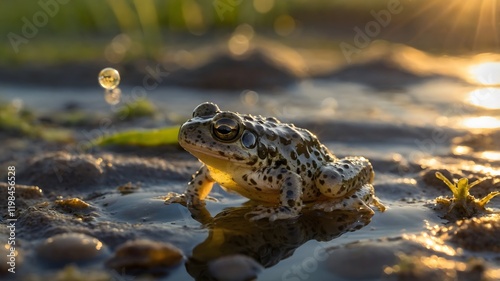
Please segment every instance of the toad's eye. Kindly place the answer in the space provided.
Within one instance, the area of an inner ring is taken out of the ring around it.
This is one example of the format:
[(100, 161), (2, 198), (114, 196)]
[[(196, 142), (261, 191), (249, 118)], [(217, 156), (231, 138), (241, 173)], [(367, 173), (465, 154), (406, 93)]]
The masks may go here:
[(239, 126), (238, 122), (232, 119), (226, 118), (221, 118), (214, 123), (213, 128), (213, 133), (216, 138), (222, 141), (228, 142), (233, 141), (238, 137), (239, 133)]

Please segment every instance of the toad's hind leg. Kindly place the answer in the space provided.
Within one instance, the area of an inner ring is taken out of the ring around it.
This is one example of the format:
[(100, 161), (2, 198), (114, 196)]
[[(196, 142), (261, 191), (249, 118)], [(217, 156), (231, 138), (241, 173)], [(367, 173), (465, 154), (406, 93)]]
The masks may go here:
[(313, 209), (319, 209), (328, 212), (335, 210), (359, 210), (359, 209), (367, 211), (372, 214), (375, 212), (368, 205), (375, 205), (381, 212), (385, 211), (385, 207), (378, 199), (374, 194), (374, 190), (373, 185), (369, 184), (365, 184), (355, 191), (349, 196), (344, 197), (316, 203), (313, 207)]
[(315, 183), (322, 194), (333, 199), (344, 198), (347, 194), (351, 194), (365, 184), (370, 184), (373, 182), (374, 174), (371, 163), (366, 158), (360, 157), (348, 157), (339, 159), (334, 162), (321, 167), (316, 177)]

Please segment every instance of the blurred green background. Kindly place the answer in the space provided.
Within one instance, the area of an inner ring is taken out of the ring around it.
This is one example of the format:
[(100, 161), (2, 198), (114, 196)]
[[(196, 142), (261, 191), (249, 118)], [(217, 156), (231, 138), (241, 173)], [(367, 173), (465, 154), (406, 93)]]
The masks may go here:
[[(386, 8), (390, 5), (401, 5), (403, 12), (392, 16), (390, 24), (376, 38), (409, 45), (429, 52), (458, 54), (496, 51), (500, 47), (498, 35), (500, 7), (497, 0), (423, 0), (419, 1), (401, 0), (208, 0), (112, 0), (98, 1), (44, 0), (36, 1), (2, 0), (0, 4), (0, 33), (7, 44), (0, 44), (0, 62), (4, 65), (14, 65), (26, 63), (105, 60), (113, 39), (120, 41), (127, 48), (118, 51), (119, 57), (112, 58), (119, 61), (145, 57), (157, 60), (165, 50), (185, 45), (212, 44), (216, 38), (232, 32), (239, 24), (246, 23), (251, 25), (258, 34), (283, 41), (292, 46), (308, 45), (330, 47), (339, 51), (338, 42), (352, 39), (354, 35), (353, 27), (359, 26), (362, 30), (366, 23), (373, 20), (372, 10), (376, 12)], [(33, 24), (37, 30), (31, 39), (22, 35), (27, 21)], [(27, 40), (12, 47), (17, 34)]]

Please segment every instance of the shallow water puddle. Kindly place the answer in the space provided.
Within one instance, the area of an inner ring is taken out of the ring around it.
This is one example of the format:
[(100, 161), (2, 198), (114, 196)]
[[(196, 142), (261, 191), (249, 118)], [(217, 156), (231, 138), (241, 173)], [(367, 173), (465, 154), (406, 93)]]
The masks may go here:
[(259, 276), (259, 280), (348, 280), (353, 278), (343, 278), (335, 274), (330, 267), (325, 264), (331, 254), (335, 255), (335, 251), (330, 251), (331, 248), (338, 246), (360, 241), (367, 240), (377, 246), (377, 238), (392, 237), (396, 238), (405, 233), (418, 233), (422, 231), (424, 227), (424, 221), (428, 221), (431, 223), (438, 223), (443, 222), (430, 209), (417, 205), (412, 206), (392, 205), (388, 203), (389, 208), (383, 213), (378, 212), (371, 218), (371, 222), (363, 228), (351, 232), (347, 232), (340, 236), (327, 241), (310, 240), (296, 249), (292, 256), (283, 260), (275, 266), (267, 269)]
[[(188, 257), (187, 265), (174, 269), (171, 275), (160, 280), (173, 280), (190, 276), (206, 277), (208, 264), (219, 257), (235, 254), (244, 254), (252, 257), (267, 268), (259, 276), (259, 280), (296, 280), (291, 277), (307, 276), (288, 272), (290, 268), (302, 268), (309, 278), (316, 280), (321, 276), (332, 276), (321, 262), (319, 255), (325, 255), (325, 249), (361, 240), (374, 240), (381, 237), (397, 237), (404, 233), (419, 233), (424, 229), (424, 221), (432, 223), (441, 223), (441, 221), (431, 209), (418, 205), (406, 205), (390, 202), (385, 202), (389, 208), (384, 214), (378, 212), (372, 217), (353, 212), (335, 212), (328, 214), (306, 212), (303, 216), (292, 222), (280, 221), (271, 223), (267, 221), (251, 222), (244, 219), (246, 213), (252, 209), (253, 204), (249, 204), (245, 198), (233, 195), (223, 197), (220, 187), (216, 186), (214, 195), (222, 200), (218, 202), (207, 201), (208, 219), (198, 218), (202, 223), (192, 218), (192, 214), (185, 207), (178, 204), (165, 205), (159, 192), (142, 192), (123, 195), (117, 193), (105, 195), (92, 201), (105, 213), (102, 219), (108, 219), (146, 225), (163, 225), (182, 236), (186, 228), (196, 230), (198, 234), (193, 237), (185, 237), (180, 245)], [(170, 237), (165, 237), (165, 241), (170, 241)], [(196, 267), (192, 264), (196, 260)], [(315, 258), (318, 264), (314, 265)]]
[[(308, 212), (296, 220), (270, 223), (266, 221), (250, 222), (244, 217), (255, 205), (244, 198), (224, 191), (216, 184), (211, 195), (219, 201), (207, 201), (206, 209), (199, 211), (194, 218), (187, 208), (179, 204), (164, 205), (163, 197), (169, 192), (183, 192), (185, 184), (179, 182), (184, 176), (174, 169), (170, 173), (180, 178), (165, 179), (165, 186), (147, 183), (132, 193), (122, 194), (115, 191), (116, 187), (107, 186), (109, 193), (87, 200), (96, 210), (96, 218), (83, 228), (72, 228), (67, 231), (88, 231), (101, 239), (111, 248), (128, 239), (142, 238), (171, 243), (183, 250), (187, 261), (176, 267), (166, 276), (160, 276), (158, 280), (188, 280), (207, 277), (210, 262), (223, 256), (235, 254), (244, 254), (253, 258), (265, 267), (257, 280), (353, 280), (369, 280), (368, 268), (350, 267), (348, 272), (332, 257), (340, 256), (358, 266), (358, 255), (364, 251), (363, 247), (351, 252), (333, 249), (353, 243), (366, 244), (370, 247), (377, 247), (382, 239), (392, 241), (406, 235), (418, 234), (426, 230), (427, 225), (442, 225), (446, 223), (427, 204), (437, 196), (450, 194), (448, 189), (437, 186), (431, 169), (448, 169), (461, 176), (481, 177), (483, 173), (498, 177), (498, 150), (496, 146), (484, 147), (483, 139), (450, 145), (454, 137), (466, 135), (460, 122), (467, 118), (494, 115), (469, 106), (473, 102), (467, 101), (471, 87), (439, 81), (427, 82), (396, 91), (376, 91), (357, 84), (326, 81), (308, 81), (287, 90), (286, 95), (263, 92), (257, 93), (255, 104), (247, 103), (241, 96), (226, 92), (210, 92), (209, 99), (224, 109), (248, 113), (272, 116), (304, 126), (320, 136), (320, 140), (338, 156), (362, 155), (371, 160), (376, 172), (375, 185), (376, 193), (388, 207), (387, 211), (370, 217), (358, 213), (334, 212), (327, 214)], [(14, 97), (23, 99), (26, 105), (40, 108), (41, 112), (61, 109), (67, 103), (76, 101), (84, 110), (110, 111), (102, 102), (102, 93), (89, 90), (12, 89), (0, 85), (0, 90)], [(171, 88), (148, 92), (148, 96), (161, 110), (181, 120), (190, 116), (193, 106), (207, 100), (207, 91)], [(434, 138), (440, 126), (452, 127), (445, 134), (447, 139)], [(55, 272), (55, 268), (33, 267), (35, 272)], [(39, 260), (27, 258), (26, 265), (39, 264)], [(491, 207), (499, 207), (498, 198), (491, 201)], [(468, 107), (466, 114), (460, 110), (465, 103)], [(103, 222), (102, 230), (91, 228)], [(475, 253), (480, 257), (499, 256)], [(60, 212), (69, 218), (73, 219), (72, 214)], [(123, 174), (127, 181), (133, 175)], [(101, 264), (91, 268), (104, 269)]]

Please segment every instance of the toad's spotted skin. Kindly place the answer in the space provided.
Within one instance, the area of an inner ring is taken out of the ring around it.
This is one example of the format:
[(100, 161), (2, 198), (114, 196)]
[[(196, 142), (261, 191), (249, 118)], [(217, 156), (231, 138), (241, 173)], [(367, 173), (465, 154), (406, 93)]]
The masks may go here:
[(248, 198), (275, 204), (275, 207), (260, 207), (250, 213), (252, 221), (267, 217), (271, 220), (292, 218), (298, 216), (305, 203), (311, 203), (312, 208), (330, 211), (337, 209), (347, 209), (352, 210), (363, 209), (374, 213), (368, 205), (373, 204), (382, 212), (385, 208), (375, 196), (372, 184), (374, 173), (370, 162), (362, 157), (349, 157), (338, 159), (307, 130), (298, 128), (290, 124), (284, 124), (273, 118), (266, 118), (259, 116), (244, 115), (228, 111), (221, 111), (214, 103), (203, 103), (194, 110), (192, 118), (182, 125), (179, 135), (179, 142), (182, 147), (195, 156), (204, 164), (189, 183), (184, 196), (171, 197), (168, 202), (186, 201), (188, 205), (195, 206), (201, 204), (210, 191), (215, 181), (223, 187), (236, 192)]

